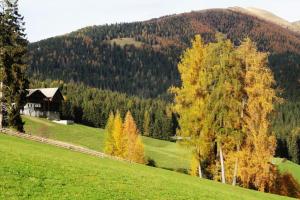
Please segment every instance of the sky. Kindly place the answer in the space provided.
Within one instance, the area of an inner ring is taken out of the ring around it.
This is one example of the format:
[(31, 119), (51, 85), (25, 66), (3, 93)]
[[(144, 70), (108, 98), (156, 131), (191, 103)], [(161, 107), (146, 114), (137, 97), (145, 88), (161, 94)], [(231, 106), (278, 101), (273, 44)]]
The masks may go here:
[(19, 0), (19, 6), (20, 12), (24, 17), (25, 25), (27, 36), (30, 42), (34, 42), (43, 39), (71, 32), (84, 27), (92, 25), (98, 25), (125, 22), (141, 21), (166, 15), (175, 14), (212, 8), (225, 8), (234, 6), (245, 7), (254, 7), (268, 10), (281, 17), (289, 21), (296, 21), (300, 20), (300, 0), (225, 0)]

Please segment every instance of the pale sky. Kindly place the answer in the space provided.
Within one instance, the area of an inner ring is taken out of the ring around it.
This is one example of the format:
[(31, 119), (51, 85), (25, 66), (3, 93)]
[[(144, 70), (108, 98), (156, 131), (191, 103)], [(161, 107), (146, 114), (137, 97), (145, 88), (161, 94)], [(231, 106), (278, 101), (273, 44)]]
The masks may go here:
[(91, 25), (96, 25), (109, 24), (119, 22), (126, 22), (141, 21), (166, 15), (200, 10), (210, 8), (225, 8), (234, 6), (247, 7), (254, 7), (268, 10), (281, 17), (289, 21), (296, 21), (300, 20), (300, 0), (213, 0), (19, 0), (20, 11), (23, 16), (26, 23), (26, 30), (27, 36), (30, 42), (36, 41), (50, 37), (67, 33)]

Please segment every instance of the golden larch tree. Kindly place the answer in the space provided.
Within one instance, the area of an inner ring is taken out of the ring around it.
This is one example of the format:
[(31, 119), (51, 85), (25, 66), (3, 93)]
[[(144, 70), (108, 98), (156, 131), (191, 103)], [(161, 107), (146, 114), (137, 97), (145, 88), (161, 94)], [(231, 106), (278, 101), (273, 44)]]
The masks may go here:
[(104, 150), (106, 154), (112, 155), (115, 150), (115, 143), (113, 135), (114, 120), (114, 116), (113, 112), (111, 112), (107, 121), (106, 128), (105, 126), (106, 135), (105, 146)]
[(140, 163), (145, 163), (144, 158), (144, 148), (141, 139), (139, 135), (139, 131), (134, 120), (130, 111), (129, 110), (126, 114), (123, 126), (123, 132), (124, 136), (126, 139), (126, 146), (124, 154), (124, 156), (127, 160)]
[(261, 191), (269, 191), (273, 186), (276, 181), (276, 171), (275, 166), (271, 163), (275, 152), (276, 144), (276, 139), (270, 128), (270, 115), (274, 110), (274, 103), (279, 100), (273, 87), (274, 83), (275, 83), (273, 75), (268, 65), (268, 54), (266, 53), (258, 52), (256, 46), (250, 39), (246, 39), (240, 46), (237, 51), (244, 67), (245, 73), (244, 81), (245, 103), (243, 122), (243, 127), (246, 134), (246, 138), (240, 155), (239, 176), (243, 186), (248, 188), (253, 187)]
[(117, 112), (114, 119), (114, 125), (112, 131), (113, 138), (115, 143), (115, 150), (113, 153), (114, 156), (119, 156), (117, 157), (125, 158), (126, 154), (126, 148), (127, 138), (126, 138), (124, 133), (123, 132), (123, 125), (121, 116), (119, 112), (117, 110)]

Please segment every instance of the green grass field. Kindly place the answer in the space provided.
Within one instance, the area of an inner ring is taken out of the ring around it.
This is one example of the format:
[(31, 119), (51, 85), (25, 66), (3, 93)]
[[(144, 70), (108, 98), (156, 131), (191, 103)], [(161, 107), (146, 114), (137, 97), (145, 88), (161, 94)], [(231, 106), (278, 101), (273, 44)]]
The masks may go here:
[(275, 160), (274, 158), (275, 163), (277, 164), (280, 171), (283, 172), (287, 172), (293, 175), (293, 176), (298, 182), (299, 184), (300, 182), (300, 165), (298, 165), (288, 160), (280, 158), (276, 158)]
[(11, 199), (121, 199), (160, 199), (164, 200), (173, 199), (206, 199), (204, 200), (217, 199), (227, 200), (236, 199), (243, 200), (266, 199), (271, 200), (287, 198), (231, 186), (207, 180), (199, 180), (199, 178), (167, 170), (142, 165), (107, 159), (103, 159), (40, 143), (0, 134), (0, 199), (10, 200)]
[[(103, 151), (105, 138), (105, 131), (102, 129), (94, 128), (82, 125), (77, 124), (71, 125), (63, 125), (57, 124), (45, 119), (23, 116), (25, 123), (25, 131), (32, 134), (67, 142), (84, 146), (99, 151)], [(188, 150), (176, 143), (165, 141), (155, 139), (147, 137), (143, 137), (145, 148), (146, 156), (154, 159), (158, 167), (172, 169), (176, 170), (183, 168), (187, 169), (189, 167), (190, 159), (190, 154)]]

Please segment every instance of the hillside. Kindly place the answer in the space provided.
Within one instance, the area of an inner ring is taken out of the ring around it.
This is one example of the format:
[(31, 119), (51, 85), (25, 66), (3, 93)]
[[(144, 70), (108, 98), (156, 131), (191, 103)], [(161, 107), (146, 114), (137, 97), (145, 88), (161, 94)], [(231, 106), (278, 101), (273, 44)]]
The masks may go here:
[(292, 23), (270, 12), (266, 10), (251, 7), (247, 8), (235, 7), (230, 8), (230, 9), (241, 12), (247, 14), (253, 15), (258, 17), (276, 24), (293, 31), (300, 33), (300, 27), (297, 26), (296, 23)]
[[(25, 123), (25, 128), (26, 132), (35, 135), (58, 140), (75, 144), (90, 148), (91, 149), (99, 151), (103, 151), (104, 143), (106, 135), (105, 130), (86, 126), (77, 124), (67, 126), (54, 123), (48, 120), (34, 117), (23, 116)], [(186, 171), (190, 166), (190, 152), (185, 148), (176, 143), (160, 140), (155, 139), (147, 137), (142, 137), (145, 145), (146, 156), (153, 159), (156, 163), (157, 167), (169, 169), (174, 170), (178, 170), (182, 172), (188, 172)], [(300, 184), (300, 166), (288, 160), (279, 158), (275, 158), (274, 161), (279, 167), (280, 171), (285, 172), (291, 173)]]
[[(103, 129), (94, 128), (82, 125), (76, 124), (67, 126), (54, 123), (45, 119), (24, 116), (23, 118), (25, 121), (25, 131), (28, 133), (48, 138), (72, 143), (87, 147), (91, 149), (103, 152), (106, 134)], [(151, 138), (147, 137), (143, 137), (143, 141), (145, 145), (145, 151), (147, 157), (153, 159), (158, 167), (181, 171), (188, 168), (190, 163), (190, 154), (188, 150), (182, 147), (175, 143)]]
[(293, 22), (293, 25), (298, 27), (300, 30), (300, 21), (295, 21), (297, 22)]
[[(290, 132), (295, 128), (300, 126), (299, 108), (300, 88), (300, 36), (292, 31), (258, 17), (229, 9), (211, 9), (201, 11), (167, 16), (142, 22), (127, 23), (87, 27), (62, 36), (51, 38), (30, 44), (29, 48), (31, 57), (29, 73), (32, 82), (40, 80), (39, 88), (46, 86), (45, 79), (55, 80), (59, 79), (65, 82), (54, 81), (51, 87), (61, 87), (67, 100), (66, 104), (63, 109), (66, 118), (72, 118), (81, 123), (103, 128), (110, 112), (120, 110), (123, 115), (127, 110), (131, 110), (140, 130), (143, 134), (143, 122), (147, 113), (149, 114), (151, 128), (149, 136), (168, 140), (169, 136), (173, 136), (178, 125), (176, 115), (170, 109), (170, 103), (174, 99), (166, 92), (171, 85), (180, 85), (180, 81), (177, 66), (180, 56), (184, 49), (190, 45), (190, 40), (197, 34), (201, 34), (206, 42), (213, 41), (215, 32), (223, 33), (237, 44), (245, 37), (249, 37), (256, 42), (259, 50), (270, 52), (269, 62), (274, 74), (278, 91), (285, 99), (285, 103), (277, 106), (277, 110), (274, 114), (272, 126), (277, 138), (278, 147), (276, 151), (277, 156), (292, 159), (287, 143)], [(165, 101), (154, 101), (153, 98), (164, 99)], [(110, 90), (118, 92), (110, 94)], [(124, 97), (123, 93), (129, 96)]]
[(258, 192), (222, 184), (207, 180), (200, 180), (197, 178), (178, 173), (151, 167), (106, 159), (101, 159), (83, 154), (55, 147), (0, 134), (0, 151), (1, 155), (0, 164), (0, 199), (92, 199), (197, 199), (242, 199), (246, 200), (261, 199), (289, 199), (287, 198)]
[(287, 172), (293, 175), (293, 176), (300, 184), (300, 166), (288, 160), (279, 158), (277, 158), (276, 157), (275, 162), (278, 166), (280, 171), (283, 172)]
[(171, 85), (180, 85), (177, 63), (183, 50), (188, 47), (195, 34), (201, 34), (206, 42), (214, 40), (214, 33), (219, 32), (224, 33), (237, 44), (245, 37), (249, 37), (256, 42), (260, 50), (271, 52), (270, 61), (278, 86), (284, 90), (284, 96), (296, 98), (300, 95), (298, 82), (300, 69), (299, 64), (300, 36), (292, 31), (257, 17), (229, 9), (213, 9), (168, 16), (141, 22), (108, 25), (87, 27), (62, 36), (51, 38), (30, 44), (29, 48), (31, 57), (29, 73), (32, 78), (43, 80), (48, 79), (58, 79), (77, 83), (81, 82), (89, 86), (137, 95), (143, 97), (156, 97), (164, 94)]

